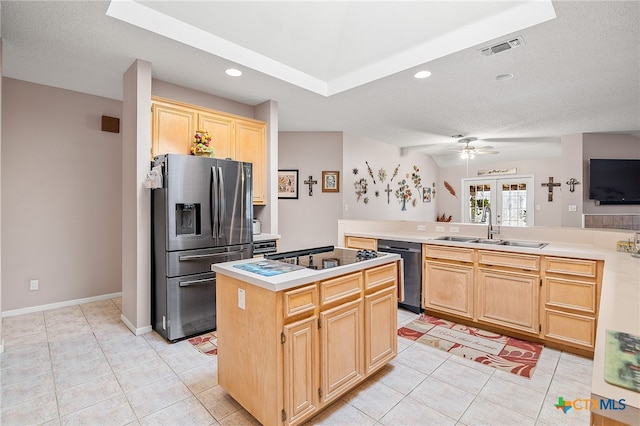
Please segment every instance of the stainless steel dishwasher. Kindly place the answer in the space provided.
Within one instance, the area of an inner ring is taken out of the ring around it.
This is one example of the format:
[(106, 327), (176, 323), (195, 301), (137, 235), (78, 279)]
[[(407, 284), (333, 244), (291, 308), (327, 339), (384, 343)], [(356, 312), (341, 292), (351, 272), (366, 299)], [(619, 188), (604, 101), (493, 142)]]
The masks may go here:
[(398, 304), (398, 306), (416, 313), (422, 313), (421, 303), (422, 297), (422, 245), (419, 243), (414, 243), (402, 241), (386, 240), (378, 240), (378, 251), (399, 254), (403, 260), (404, 268), (404, 292), (405, 298), (403, 302)]

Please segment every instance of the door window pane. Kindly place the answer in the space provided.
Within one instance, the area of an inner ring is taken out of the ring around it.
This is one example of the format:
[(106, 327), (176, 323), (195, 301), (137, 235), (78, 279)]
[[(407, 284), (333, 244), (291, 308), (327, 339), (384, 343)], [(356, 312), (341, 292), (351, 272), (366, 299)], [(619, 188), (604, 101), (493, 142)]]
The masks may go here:
[(508, 226), (527, 226), (527, 187), (526, 183), (514, 183), (510, 184), (502, 184), (501, 198), (502, 202), (501, 217), (501, 224)]
[(469, 201), (468, 212), (470, 220), (468, 221), (471, 223), (480, 223), (485, 206), (491, 206), (491, 184), (485, 184), (481, 183), (479, 184), (473, 184), (469, 185)]

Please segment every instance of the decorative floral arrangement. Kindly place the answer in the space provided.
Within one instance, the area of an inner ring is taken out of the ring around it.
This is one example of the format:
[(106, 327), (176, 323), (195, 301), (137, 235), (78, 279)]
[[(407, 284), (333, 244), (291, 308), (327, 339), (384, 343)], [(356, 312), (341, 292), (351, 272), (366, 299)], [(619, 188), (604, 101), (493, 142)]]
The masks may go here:
[(411, 188), (405, 179), (402, 180), (398, 182), (399, 188), (395, 191), (395, 195), (401, 203), (402, 201), (403, 203), (403, 207), (406, 202), (410, 201), (412, 194)]
[[(357, 201), (359, 201), (363, 195), (367, 193), (368, 188), (368, 184), (365, 178), (361, 178), (354, 183), (355, 191), (355, 192), (357, 196)], [(368, 203), (368, 199), (367, 197), (367, 201)]]
[(385, 169), (384, 168), (380, 168), (378, 172), (378, 176), (380, 180), (381, 184), (382, 183), (386, 180), (387, 176), (387, 173)]
[(398, 164), (398, 165), (394, 170), (393, 174), (390, 180), (390, 181), (394, 181), (393, 180), (396, 176), (397, 175), (399, 170), (400, 164)]
[(421, 187), (421, 178), (419, 174), (418, 175), (419, 169), (418, 167), (414, 165), (413, 168), (414, 171), (412, 172), (411, 177), (413, 181), (415, 188), (417, 189)]
[(372, 180), (374, 185), (376, 184), (376, 183), (373, 172), (367, 161), (365, 161), (365, 162), (367, 166), (368, 172)]
[(198, 129), (195, 134), (192, 143), (192, 147), (190, 148), (192, 155), (208, 156), (211, 157), (215, 155), (215, 151), (211, 144), (212, 139), (210, 135), (206, 130)]

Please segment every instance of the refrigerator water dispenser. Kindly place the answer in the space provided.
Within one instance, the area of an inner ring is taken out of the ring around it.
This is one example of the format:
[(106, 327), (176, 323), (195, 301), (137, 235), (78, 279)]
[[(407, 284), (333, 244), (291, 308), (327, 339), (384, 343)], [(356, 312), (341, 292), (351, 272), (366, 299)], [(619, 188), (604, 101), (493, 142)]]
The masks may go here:
[(194, 204), (176, 204), (176, 231), (177, 235), (196, 235), (201, 233), (201, 214), (200, 203)]

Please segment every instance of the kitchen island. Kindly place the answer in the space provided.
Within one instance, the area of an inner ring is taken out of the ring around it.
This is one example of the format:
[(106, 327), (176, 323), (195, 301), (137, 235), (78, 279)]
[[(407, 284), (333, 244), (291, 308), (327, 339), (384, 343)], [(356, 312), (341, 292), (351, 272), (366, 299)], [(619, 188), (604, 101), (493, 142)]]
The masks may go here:
[(389, 254), (353, 261), (356, 250), (336, 249), (332, 252), (294, 264), (262, 259), (250, 259), (211, 265), (217, 276), (217, 292), (218, 382), (228, 393), (262, 424), (269, 425), (281, 424), (290, 425), (301, 424), (377, 371), (397, 355), (397, 304), (402, 284), (400, 256)]

